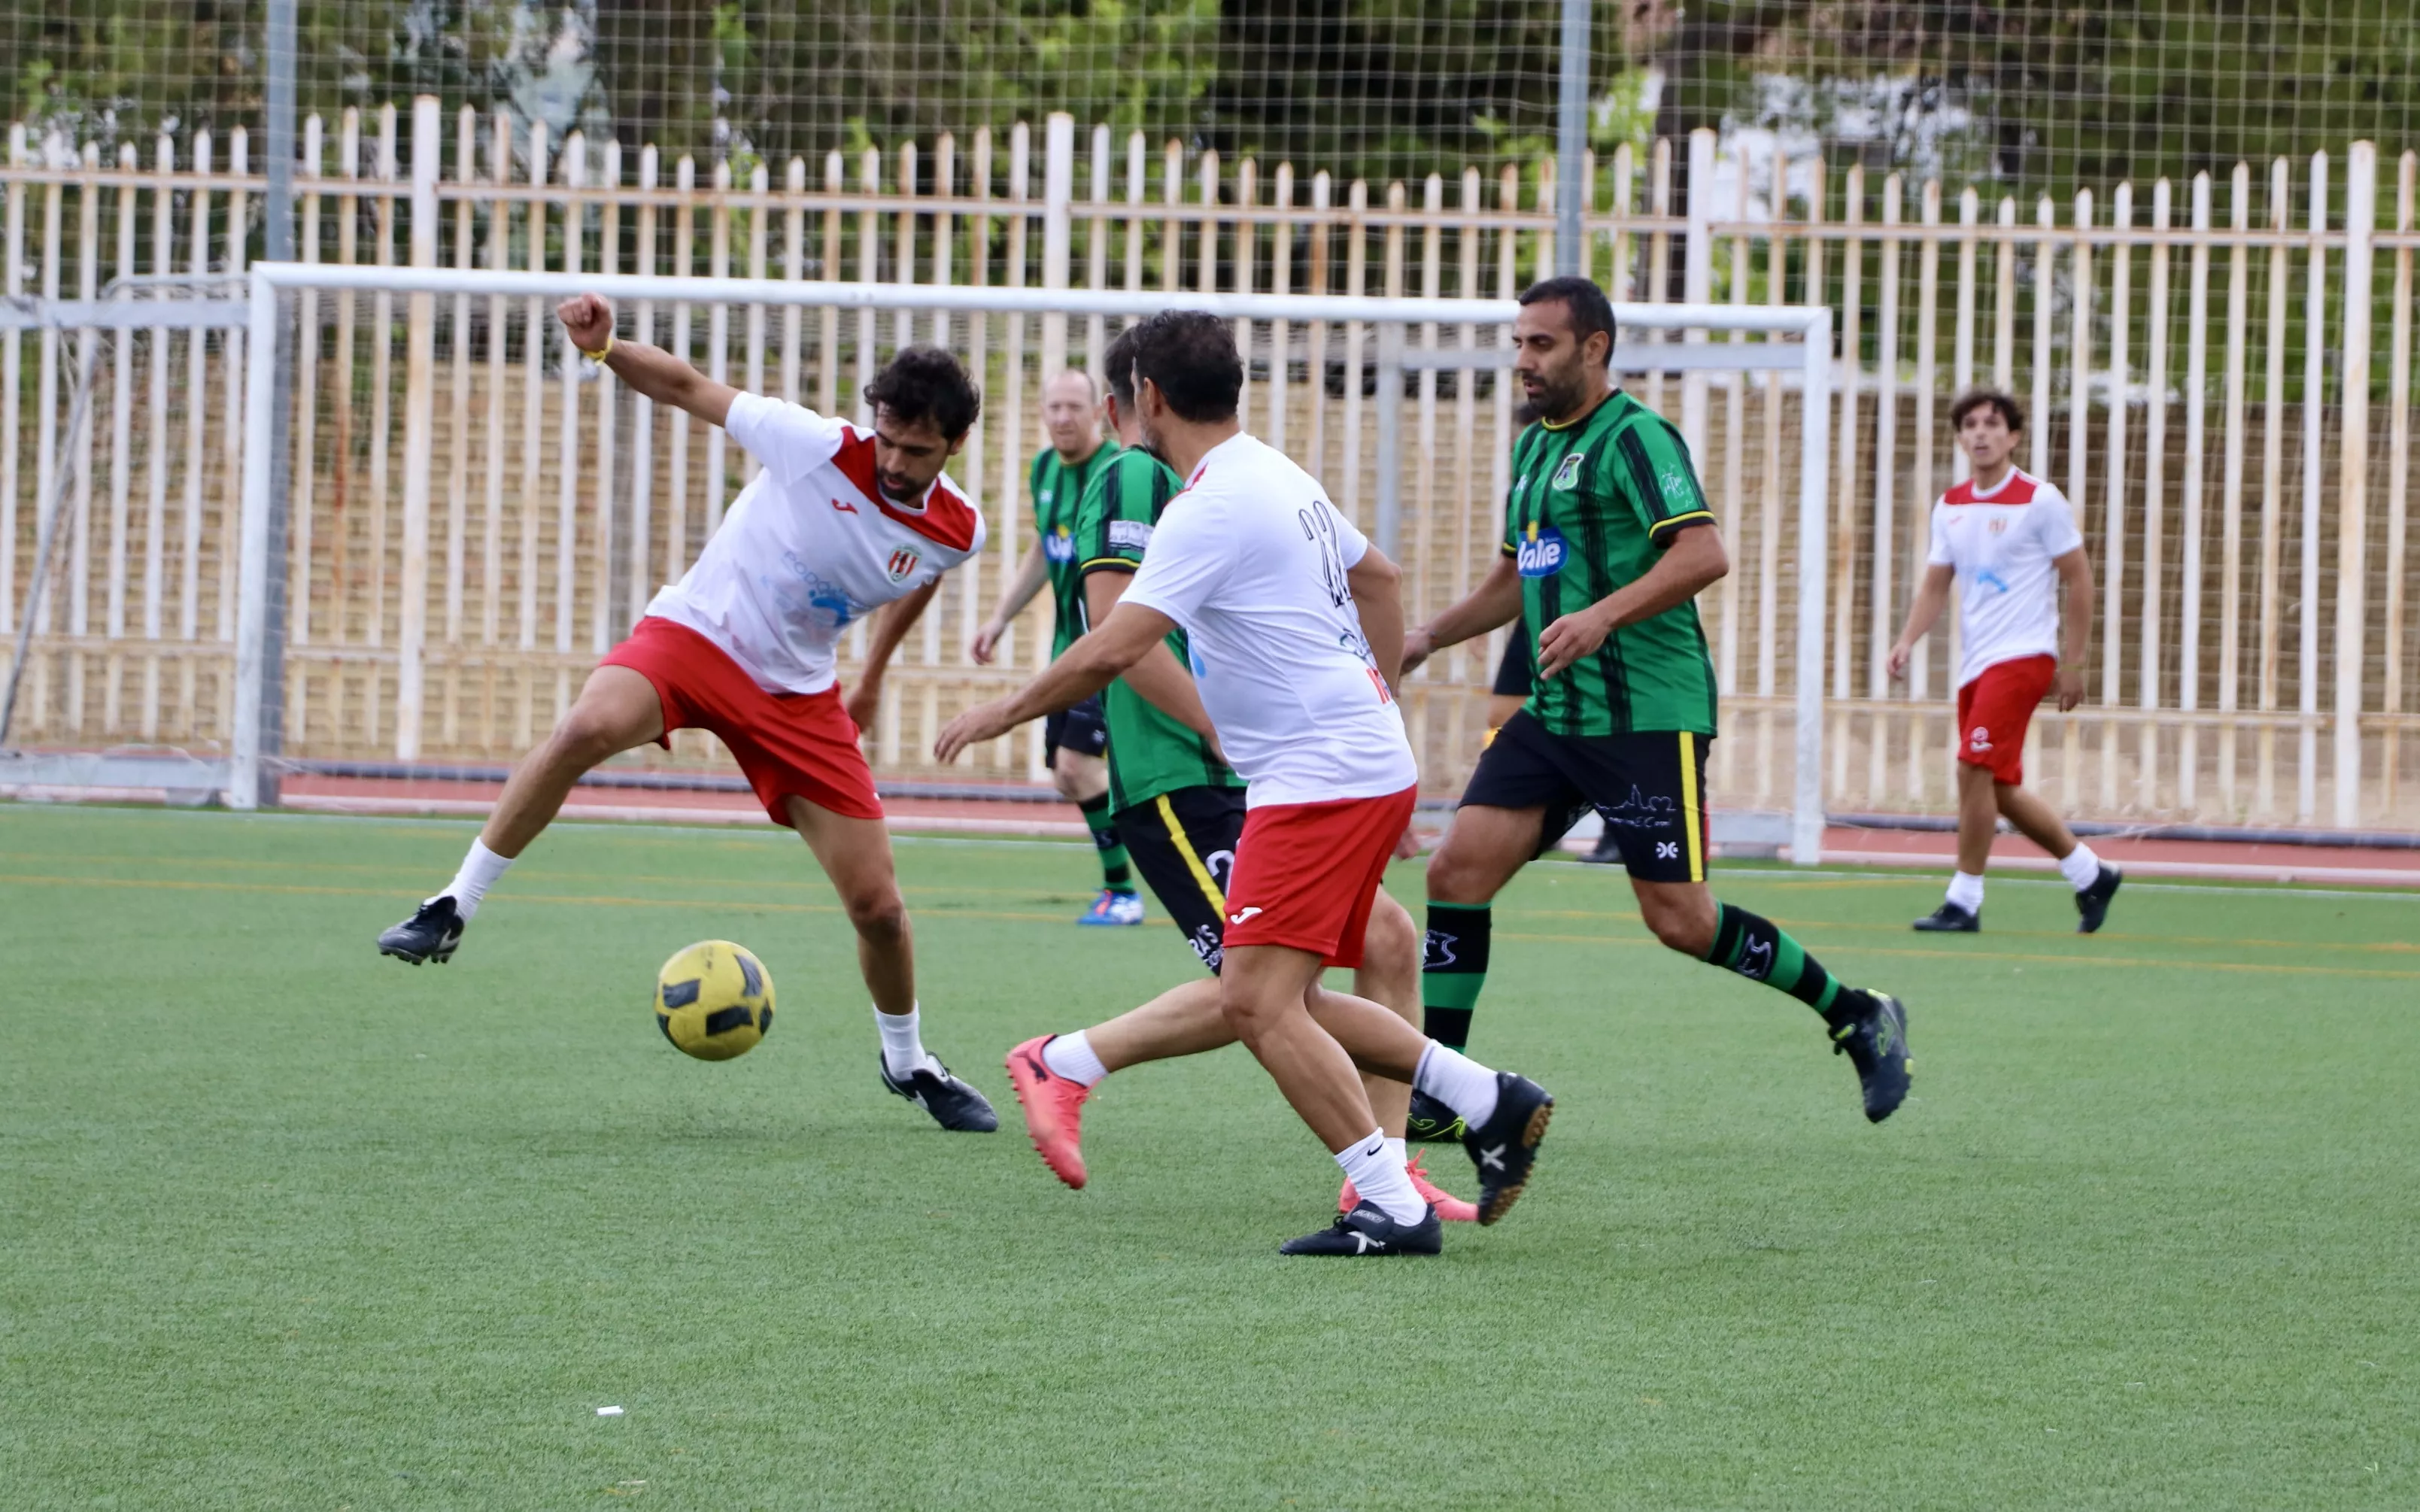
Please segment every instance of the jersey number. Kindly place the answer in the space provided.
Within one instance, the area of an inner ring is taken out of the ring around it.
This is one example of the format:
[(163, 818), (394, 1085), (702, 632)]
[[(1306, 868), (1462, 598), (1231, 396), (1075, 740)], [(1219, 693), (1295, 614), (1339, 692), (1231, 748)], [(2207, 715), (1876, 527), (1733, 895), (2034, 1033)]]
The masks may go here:
[(1352, 597), (1346, 570), (1342, 563), (1333, 518), (1326, 504), (1320, 500), (1309, 507), (1298, 510), (1298, 518), (1307, 538), (1318, 548), (1323, 585), (1332, 606), (1342, 608), (1350, 602)]

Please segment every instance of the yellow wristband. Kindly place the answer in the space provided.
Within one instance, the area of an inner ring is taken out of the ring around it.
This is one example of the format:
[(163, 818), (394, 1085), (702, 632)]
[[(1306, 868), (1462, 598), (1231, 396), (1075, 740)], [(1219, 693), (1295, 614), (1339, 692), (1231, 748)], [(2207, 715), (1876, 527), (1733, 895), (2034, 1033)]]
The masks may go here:
[(582, 356), (590, 361), (601, 364), (610, 356), (614, 345), (614, 338), (609, 331), (607, 341), (602, 349), (594, 351), (583, 349), (578, 349)]

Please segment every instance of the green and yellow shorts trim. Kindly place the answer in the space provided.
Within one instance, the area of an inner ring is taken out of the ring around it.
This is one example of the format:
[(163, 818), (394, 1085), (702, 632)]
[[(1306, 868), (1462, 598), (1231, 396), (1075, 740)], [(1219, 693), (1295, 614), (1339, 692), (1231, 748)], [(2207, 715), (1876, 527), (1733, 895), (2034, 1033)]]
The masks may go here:
[(1131, 863), (1207, 970), (1216, 974), (1223, 958), (1223, 932), (1227, 922), (1224, 894), (1246, 818), (1246, 792), (1240, 787), (1200, 786), (1173, 790), (1118, 810), (1117, 828)]
[(1483, 752), (1460, 803), (1508, 809), (1544, 808), (1539, 852), (1553, 847), (1592, 807), (1620, 843), (1626, 870), (1637, 881), (1703, 882), (1710, 848), (1703, 775), (1710, 737), (1687, 731), (1649, 731), (1603, 736), (1557, 736), (1525, 709), (1512, 717)]

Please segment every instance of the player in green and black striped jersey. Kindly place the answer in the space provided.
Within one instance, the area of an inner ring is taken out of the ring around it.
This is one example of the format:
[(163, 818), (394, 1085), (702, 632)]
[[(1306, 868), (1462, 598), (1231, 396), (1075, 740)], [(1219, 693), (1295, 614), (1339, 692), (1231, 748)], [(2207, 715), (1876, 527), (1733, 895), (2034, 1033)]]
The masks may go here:
[[(1085, 489), (1113, 462), (1122, 448), (1101, 437), (1099, 397), (1091, 375), (1071, 368), (1045, 385), (1043, 417), (1051, 444), (1038, 453), (1032, 463), (1028, 488), (1035, 509), (1035, 539), (990, 619), (980, 629), (971, 649), (977, 662), (988, 663), (1006, 627), (1046, 585), (1051, 589), (1054, 616), (1051, 657), (1055, 661), (1083, 631), (1074, 520)], [(1078, 806), (1091, 831), (1103, 869), (1103, 888), (1078, 922), (1088, 925), (1140, 925), (1143, 918), (1141, 901), (1112, 817), (1103, 756), (1109, 736), (1098, 700), (1089, 700), (1045, 722), (1045, 761), (1062, 796)]]
[[(1463, 1043), (1489, 960), (1492, 896), (1593, 806), (1616, 835), (1646, 925), (1665, 944), (1791, 993), (1819, 1013), (1859, 1073), (1868, 1117), (1878, 1122), (1901, 1104), (1908, 1083), (1904, 1009), (1893, 997), (1843, 985), (1773, 922), (1715, 899), (1706, 884), (1705, 753), (1716, 731), (1716, 685), (1693, 598), (1728, 572), (1728, 557), (1683, 440), (1668, 421), (1612, 385), (1613, 310), (1600, 288), (1582, 278), (1556, 278), (1521, 295), (1514, 371), (1540, 417), (1517, 440), (1502, 553), (1491, 574), (1469, 596), (1406, 635), (1406, 669), (1438, 649), (1513, 622), (1535, 654), (1534, 691), (1481, 755), (1451, 827), (1428, 866), (1429, 927), (1422, 989), (1428, 1033), (1449, 1045)], [(1416, 1107), (1415, 1127), (1437, 1118)]]

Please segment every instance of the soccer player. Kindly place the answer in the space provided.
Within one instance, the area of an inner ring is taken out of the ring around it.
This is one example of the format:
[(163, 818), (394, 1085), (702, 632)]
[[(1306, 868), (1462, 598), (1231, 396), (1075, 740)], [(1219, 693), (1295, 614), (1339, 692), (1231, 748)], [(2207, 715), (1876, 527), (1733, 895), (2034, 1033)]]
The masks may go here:
[[(1145, 654), (1098, 695), (1110, 733), (1107, 756), (1113, 813), (1136, 867), (1214, 979), (1222, 961), (1228, 887), (1248, 809), (1244, 781), (1226, 764), (1190, 674), (1187, 640), (1181, 629)], [(1080, 1108), (1094, 1087), (1112, 1070), (1231, 1042), (1215, 979), (1175, 989), (1112, 1021), (1075, 1034), (1038, 1037), (1011, 1050), (1006, 1063), (1037, 1151), (1065, 1184), (1080, 1190), (1088, 1179), (1080, 1144)], [(1106, 619), (1133, 579), (1159, 520), (1184, 481), (1141, 445), (1131, 372), (1139, 328), (1130, 327), (1111, 343), (1107, 353), (1107, 417), (1125, 449), (1094, 475), (1077, 512), (1076, 538), (1087, 623)], [(1354, 991), (1416, 1023), (1419, 994), (1417, 942), (1410, 914), (1383, 891), (1376, 896)], [(1400, 1083), (1364, 1076), (1373, 1113), (1400, 1151), (1410, 1089)], [(1445, 1222), (1475, 1221), (1478, 1208), (1435, 1186), (1415, 1160), (1405, 1166), (1415, 1188)], [(1349, 1179), (1340, 1198), (1340, 1212), (1359, 1205)]]
[(1956, 706), (1960, 818), (1957, 865), (1942, 906), (1912, 926), (1926, 933), (1978, 931), (1986, 871), (1998, 817), (2050, 853), (2073, 889), (2083, 934), (2099, 930), (2123, 876), (2080, 842), (2057, 814), (2023, 786), (2022, 751), (2034, 709), (2055, 687), (2060, 712), (2072, 710), (2083, 699), (2083, 668), (2089, 638), (2093, 576), (2070, 503), (2055, 487), (2015, 467), (2010, 460), (2024, 419), (2019, 400), (2004, 391), (1978, 387), (1953, 403), (1952, 425), (1974, 467), (1970, 480), (1950, 488), (1932, 507), (1928, 569), (1887, 662), (1891, 678), (1903, 678), (1914, 645), (1933, 626), (1946, 606), (1953, 581), (1959, 585), (1962, 653)]
[(1497, 565), (1471, 594), (1406, 636), (1404, 665), (1517, 618), (1535, 653), (1535, 691), (1482, 754), (1450, 829), (1428, 868), (1429, 916), (1423, 982), (1427, 1031), (1445, 1044), (1464, 1043), (1489, 962), (1494, 896), (1592, 805), (1617, 835), (1644, 924), (1667, 946), (1789, 993), (1821, 1015), (1836, 1046), (1857, 1068), (1867, 1117), (1878, 1122), (1899, 1108), (1909, 1086), (1904, 1008), (1893, 997), (1843, 985), (1773, 921), (1714, 898), (1706, 882), (1705, 753), (1715, 733), (1716, 683), (1693, 597), (1728, 572), (1727, 552), (1675, 428), (1611, 384), (1612, 309), (1601, 288), (1584, 278), (1560, 277), (1535, 284), (1519, 297), (1514, 372), (1541, 416), (1517, 442), (1507, 534)]
[[(978, 391), (953, 356), (932, 348), (903, 349), (864, 391), (875, 413), (872, 431), (714, 382), (666, 351), (614, 337), (612, 306), (595, 294), (565, 300), (556, 312), (576, 347), (646, 397), (722, 428), (762, 464), (680, 583), (661, 588), (629, 636), (607, 655), (545, 742), (519, 765), (454, 880), (378, 940), (380, 952), (414, 964), (450, 960), (487, 893), (553, 818), (579, 777), (607, 758), (693, 725), (714, 732), (731, 751), (773, 822), (797, 830), (831, 881), (858, 938), (859, 966), (874, 1001), (883, 1085), (954, 1130), (993, 1131), (998, 1118), (980, 1092), (954, 1076), (921, 1043), (911, 934), (877, 795), (857, 735), (876, 709), (886, 662), (936, 592), (942, 573), (981, 551), (985, 521), (942, 472), (979, 413)], [(835, 678), (835, 646), (848, 625), (877, 610), (863, 676), (845, 703)]]
[[(1043, 416), (1050, 444), (1033, 458), (1028, 485), (1035, 508), (1036, 538), (993, 614), (975, 635), (970, 653), (979, 663), (989, 664), (1007, 626), (1047, 583), (1051, 589), (1054, 616), (1052, 659), (1062, 655), (1082, 631), (1082, 602), (1074, 528), (1078, 505), (1087, 489), (1112, 465), (1121, 448), (1101, 439), (1099, 405), (1092, 376), (1072, 368), (1060, 373), (1045, 386)], [(1078, 923), (1097, 927), (1141, 925), (1144, 909), (1114, 818), (1103, 756), (1109, 736), (1100, 702), (1095, 698), (1050, 715), (1045, 721), (1045, 762), (1061, 795), (1079, 809), (1090, 830), (1102, 868), (1103, 886)]]
[(1430, 1042), (1387, 1007), (1322, 987), (1323, 967), (1360, 965), (1388, 856), (1415, 802), (1416, 769), (1391, 687), (1402, 621), (1399, 569), (1336, 512), (1316, 481), (1276, 450), (1242, 432), (1237, 414), (1244, 368), (1229, 324), (1204, 313), (1165, 312), (1140, 325), (1132, 373), (1143, 441), (1186, 476), (1186, 489), (1162, 513), (1141, 564), (1118, 604), (1053, 666), (1016, 694), (957, 717), (936, 744), (944, 762), (970, 744), (1096, 692), (1183, 627), (1199, 694), (1229, 758), (1248, 781), (1247, 815), (1224, 902), (1226, 920), (1218, 987), (1228, 1033), (1247, 1045), (1355, 1185), (1360, 1202), (1329, 1227), (1282, 1245), (1282, 1253), (1369, 1256), (1437, 1252), (1439, 1220), (1410, 1182), (1402, 1153), (1383, 1133), (1355, 1067), (1429, 1090), (1464, 1117), (1480, 1174), (1481, 1222), (1500, 1218), (1527, 1182), (1553, 1105), (1544, 1088)]

